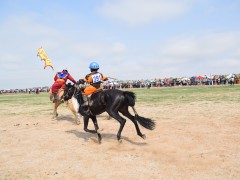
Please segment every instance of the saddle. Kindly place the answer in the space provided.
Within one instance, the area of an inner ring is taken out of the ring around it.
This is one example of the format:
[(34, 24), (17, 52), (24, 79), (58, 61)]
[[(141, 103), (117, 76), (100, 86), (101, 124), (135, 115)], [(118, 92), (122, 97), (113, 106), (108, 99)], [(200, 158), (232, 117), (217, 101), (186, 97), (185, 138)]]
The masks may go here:
[(90, 99), (92, 95), (98, 92), (103, 91), (103, 89), (98, 89), (98, 90), (89, 95), (86, 95), (82, 94), (83, 100), (82, 106), (91, 106), (91, 102)]
[(104, 90), (100, 89), (96, 91), (89, 95), (86, 95), (82, 94), (83, 99), (83, 103), (81, 103), (80, 108), (83, 110), (86, 115), (90, 115), (91, 114), (92, 116), (92, 111), (91, 113), (90, 108), (92, 105), (93, 101), (91, 101), (91, 96), (94, 94), (98, 92), (99, 92)]

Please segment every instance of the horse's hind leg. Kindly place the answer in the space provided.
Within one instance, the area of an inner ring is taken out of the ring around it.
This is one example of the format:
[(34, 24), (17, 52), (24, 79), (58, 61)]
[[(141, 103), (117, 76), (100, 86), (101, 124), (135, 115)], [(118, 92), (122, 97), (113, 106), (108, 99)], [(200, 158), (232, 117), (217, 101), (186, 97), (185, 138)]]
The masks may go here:
[(143, 134), (141, 132), (137, 122), (134, 116), (130, 114), (129, 110), (128, 112), (128, 107), (127, 106), (123, 108), (120, 110), (121, 113), (128, 118), (134, 123), (137, 133), (141, 138), (146, 139), (146, 136)]
[(109, 110), (111, 111), (107, 111), (109, 115), (115, 119), (120, 123), (120, 127), (118, 133), (117, 134), (117, 138), (120, 143), (121, 141), (121, 134), (123, 129), (126, 122), (126, 120), (120, 116), (118, 112), (117, 111)]

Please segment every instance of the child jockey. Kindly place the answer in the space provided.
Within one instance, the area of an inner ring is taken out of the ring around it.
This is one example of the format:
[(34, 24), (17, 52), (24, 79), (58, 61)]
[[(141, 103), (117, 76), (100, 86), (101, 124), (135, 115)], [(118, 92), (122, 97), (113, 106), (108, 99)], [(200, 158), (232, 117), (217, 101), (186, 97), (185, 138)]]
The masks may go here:
[[(69, 80), (73, 82), (74, 83), (76, 83), (75, 79), (69, 74), (67, 69), (66, 68), (61, 71), (63, 72), (57, 72), (54, 78), (54, 82), (55, 81), (53, 85), (52, 84), (51, 92), (52, 94), (50, 96), (50, 100), (53, 101), (54, 104), (57, 99), (57, 94), (59, 91), (63, 91), (66, 87), (66, 81)], [(61, 95), (58, 96), (61, 97)]]

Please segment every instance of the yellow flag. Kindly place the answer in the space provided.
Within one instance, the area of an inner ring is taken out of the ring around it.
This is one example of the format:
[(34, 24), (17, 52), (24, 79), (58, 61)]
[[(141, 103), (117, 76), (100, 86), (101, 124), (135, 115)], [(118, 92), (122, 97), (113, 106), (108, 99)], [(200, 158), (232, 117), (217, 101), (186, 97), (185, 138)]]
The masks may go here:
[(44, 69), (48, 66), (50, 66), (53, 70), (53, 67), (51, 61), (46, 54), (42, 47), (38, 49), (38, 52), (37, 57), (38, 55), (41, 59), (42, 60), (46, 61), (45, 62)]

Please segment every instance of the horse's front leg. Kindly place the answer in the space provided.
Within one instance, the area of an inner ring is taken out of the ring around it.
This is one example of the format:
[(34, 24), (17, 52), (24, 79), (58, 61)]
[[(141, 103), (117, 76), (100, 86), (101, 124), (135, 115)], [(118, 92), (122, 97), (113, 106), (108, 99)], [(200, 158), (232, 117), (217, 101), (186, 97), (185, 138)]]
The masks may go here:
[(84, 130), (87, 132), (93, 133), (93, 134), (97, 133), (98, 135), (98, 141), (100, 145), (102, 138), (100, 133), (99, 132), (98, 124), (97, 123), (96, 116), (92, 116), (91, 118), (93, 122), (95, 129), (96, 130), (89, 130), (88, 127), (89, 120), (89, 116), (84, 116)]
[(95, 129), (96, 132), (98, 136), (98, 141), (100, 145), (102, 138), (99, 130), (99, 126), (98, 125), (96, 116), (91, 116), (91, 118), (93, 122)]
[(76, 111), (74, 107), (71, 99), (67, 101), (67, 105), (68, 107), (72, 112), (75, 117), (76, 121), (76, 124), (79, 125), (81, 123), (80, 118), (81, 120), (81, 115), (79, 115)]
[(94, 130), (89, 130), (88, 127), (89, 120), (89, 116), (84, 116), (84, 131), (92, 133), (94, 133), (95, 135), (96, 131)]
[(53, 114), (52, 119), (56, 119), (57, 115), (58, 117), (57, 109), (60, 104), (61, 103), (55, 102), (53, 106)]

